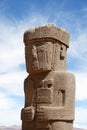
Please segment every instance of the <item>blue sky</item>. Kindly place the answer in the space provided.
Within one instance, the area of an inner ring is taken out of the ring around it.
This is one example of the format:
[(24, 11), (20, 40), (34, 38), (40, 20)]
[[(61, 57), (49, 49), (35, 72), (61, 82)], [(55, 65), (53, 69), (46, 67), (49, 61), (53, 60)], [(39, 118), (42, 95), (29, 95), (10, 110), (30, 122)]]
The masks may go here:
[(75, 74), (76, 78), (76, 100), (75, 115), (75, 119), (74, 126), (83, 128), (87, 128), (87, 0), (33, 0), (0, 0), (0, 125), (15, 125), (13, 124), (21, 125), (20, 116), (20, 111), (24, 104), (23, 82), (27, 75), (25, 66), (23, 36), (24, 31), (27, 29), (37, 26), (44, 25), (50, 23), (56, 24), (56, 25), (65, 29), (69, 32), (71, 37), (70, 40), (70, 48), (68, 49), (67, 60), (67, 70), (72, 72)]

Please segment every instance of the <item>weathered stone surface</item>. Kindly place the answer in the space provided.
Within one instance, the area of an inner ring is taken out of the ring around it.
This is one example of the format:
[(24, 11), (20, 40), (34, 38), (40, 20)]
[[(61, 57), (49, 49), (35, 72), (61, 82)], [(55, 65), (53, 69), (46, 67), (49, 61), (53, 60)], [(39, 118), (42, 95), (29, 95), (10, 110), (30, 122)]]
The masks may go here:
[(49, 24), (45, 26), (41, 26), (37, 28), (27, 30), (24, 34), (24, 42), (26, 45), (31, 42), (35, 41), (41, 38), (43, 38), (43, 40), (46, 39), (51, 39), (51, 38), (59, 41), (63, 43), (61, 44), (65, 44), (68, 48), (69, 46), (69, 35), (64, 29), (60, 28), (59, 28), (56, 26), (52, 24)]
[(65, 31), (53, 25), (45, 25), (47, 26), (43, 26), (30, 30), (26, 31), (24, 35), (25, 49), (26, 68), (29, 75), (25, 80), (24, 83), (25, 101), (25, 105), (21, 112), (22, 128), (22, 130), (72, 130), (73, 128), (74, 113), (75, 91), (75, 78), (73, 74), (66, 71), (66, 54), (69, 42), (69, 34)]

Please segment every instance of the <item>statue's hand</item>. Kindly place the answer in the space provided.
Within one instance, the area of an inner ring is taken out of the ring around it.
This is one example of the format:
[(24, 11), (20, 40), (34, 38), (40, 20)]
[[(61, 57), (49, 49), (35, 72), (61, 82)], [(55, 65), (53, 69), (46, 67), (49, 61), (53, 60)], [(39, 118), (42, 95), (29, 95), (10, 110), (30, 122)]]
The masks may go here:
[(34, 119), (35, 111), (34, 107), (32, 106), (28, 107), (27, 107), (23, 109), (22, 110), (22, 115), (21, 113), (22, 117), (21, 115), (22, 119), (22, 120), (27, 121), (32, 121)]
[(44, 119), (44, 111), (43, 107), (39, 107), (38, 109), (37, 107), (36, 116), (37, 120), (39, 121), (43, 121)]

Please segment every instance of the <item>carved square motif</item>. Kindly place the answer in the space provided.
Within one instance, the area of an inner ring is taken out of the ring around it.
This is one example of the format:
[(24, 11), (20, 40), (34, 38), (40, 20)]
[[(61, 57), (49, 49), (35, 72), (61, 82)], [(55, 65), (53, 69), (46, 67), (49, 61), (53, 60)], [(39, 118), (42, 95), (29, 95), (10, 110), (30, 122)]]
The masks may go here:
[(53, 90), (48, 88), (38, 88), (37, 91), (37, 103), (52, 103), (53, 99)]

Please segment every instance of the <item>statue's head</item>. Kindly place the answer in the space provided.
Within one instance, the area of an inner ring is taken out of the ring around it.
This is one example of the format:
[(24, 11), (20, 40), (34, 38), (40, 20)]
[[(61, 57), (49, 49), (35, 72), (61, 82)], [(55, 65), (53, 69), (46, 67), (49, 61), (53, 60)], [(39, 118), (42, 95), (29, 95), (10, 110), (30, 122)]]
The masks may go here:
[(30, 30), (26, 32), (25, 32), (24, 36), (25, 48), (26, 66), (28, 72), (33, 74), (47, 72), (47, 71), (58, 70), (65, 70), (66, 66), (66, 52), (68, 45), (68, 43), (69, 38), (65, 42), (67, 42), (67, 43), (64, 43), (64, 41), (65, 39), (66, 38), (70, 36), (64, 31), (58, 28), (53, 25), (46, 25), (48, 26), (44, 26), (34, 29)]

